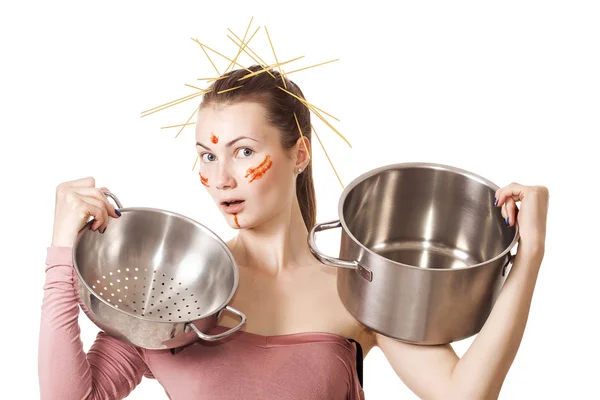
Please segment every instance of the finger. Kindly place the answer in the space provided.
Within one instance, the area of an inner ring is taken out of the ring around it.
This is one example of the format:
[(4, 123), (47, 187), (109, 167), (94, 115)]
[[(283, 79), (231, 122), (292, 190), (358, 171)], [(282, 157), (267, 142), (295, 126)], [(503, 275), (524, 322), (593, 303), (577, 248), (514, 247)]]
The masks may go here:
[(95, 180), (96, 179), (91, 176), (67, 182), (65, 182), (60, 185), (64, 185), (66, 187), (94, 187), (95, 185)]
[(90, 202), (85, 200), (91, 200), (90, 198), (86, 199), (82, 197), (75, 194), (75, 196), (79, 197), (78, 206), (77, 204), (76, 209), (83, 218), (93, 217), (94, 221), (90, 227), (92, 230), (96, 230), (100, 226), (108, 219), (104, 206), (102, 204), (100, 207), (93, 204), (94, 200)]
[(497, 201), (497, 206), (502, 206), (507, 198), (511, 198), (515, 201), (521, 201), (524, 197), (527, 190), (526, 186), (516, 183), (512, 183), (499, 189), (495, 192), (495, 198)]
[(100, 210), (101, 218), (94, 217), (95, 221), (92, 224), (90, 229), (94, 230), (100, 229), (98, 230), (103, 233), (108, 224), (109, 220), (108, 214), (103, 201), (94, 197), (84, 196), (80, 196), (81, 201), (85, 202), (90, 205)]
[(505, 207), (506, 217), (508, 222), (508, 226), (514, 226), (514, 225), (516, 221), (516, 204), (515, 200), (511, 197), (508, 197), (504, 203)]
[(118, 218), (119, 216), (114, 206), (108, 199), (101, 190), (104, 188), (84, 188), (78, 187), (80, 188), (73, 188), (73, 190), (81, 196), (92, 197), (101, 201), (104, 203), (104, 206), (108, 214), (114, 218)]

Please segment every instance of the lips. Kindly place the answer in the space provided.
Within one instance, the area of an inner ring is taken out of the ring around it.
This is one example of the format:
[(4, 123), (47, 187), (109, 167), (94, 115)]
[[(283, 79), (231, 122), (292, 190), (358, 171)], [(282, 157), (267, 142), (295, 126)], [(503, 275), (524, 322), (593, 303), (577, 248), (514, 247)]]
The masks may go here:
[(228, 199), (226, 200), (221, 202), (221, 207), (226, 213), (235, 214), (239, 213), (243, 208), (245, 203), (245, 201), (244, 200), (234, 199)]

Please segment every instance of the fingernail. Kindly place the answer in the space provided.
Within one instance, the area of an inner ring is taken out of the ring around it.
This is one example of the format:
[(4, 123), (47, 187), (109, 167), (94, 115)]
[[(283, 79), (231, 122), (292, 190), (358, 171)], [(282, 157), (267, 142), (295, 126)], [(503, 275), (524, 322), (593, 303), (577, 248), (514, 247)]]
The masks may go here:
[(107, 227), (105, 227), (102, 231), (101, 233), (104, 234), (104, 232), (105, 232)]
[(509, 219), (507, 218), (505, 218), (505, 225), (508, 226), (509, 226)]
[(118, 216), (121, 216), (121, 212), (117, 209), (115, 207), (115, 211)]

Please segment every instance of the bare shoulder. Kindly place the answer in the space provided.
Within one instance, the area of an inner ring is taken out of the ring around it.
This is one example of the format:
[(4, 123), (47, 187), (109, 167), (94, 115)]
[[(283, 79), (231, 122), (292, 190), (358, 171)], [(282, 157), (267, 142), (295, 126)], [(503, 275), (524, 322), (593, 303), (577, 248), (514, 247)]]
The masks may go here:
[(325, 265), (315, 260), (315, 264), (311, 266), (319, 276), (319, 281), (326, 283), (321, 289), (324, 297), (323, 306), (323, 311), (333, 323), (332, 329), (349, 338), (356, 340), (361, 345), (363, 352), (363, 358), (376, 345), (376, 337), (374, 332), (357, 320), (354, 317), (345, 307), (337, 291), (337, 276), (339, 269)]

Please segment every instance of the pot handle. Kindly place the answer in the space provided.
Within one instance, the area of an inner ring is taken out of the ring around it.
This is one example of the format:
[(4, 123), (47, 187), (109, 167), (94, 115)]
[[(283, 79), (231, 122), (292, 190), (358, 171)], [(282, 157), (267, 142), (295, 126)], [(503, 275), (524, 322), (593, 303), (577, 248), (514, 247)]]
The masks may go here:
[(320, 252), (316, 244), (316, 233), (322, 231), (341, 227), (341, 220), (336, 220), (318, 224), (313, 227), (309, 233), (308, 239), (308, 243), (311, 253), (321, 262), (326, 265), (334, 267), (338, 267), (356, 270), (362, 277), (370, 282), (372, 281), (372, 272), (357, 261), (355, 260), (344, 260), (334, 257), (325, 255)]
[(106, 191), (102, 191), (104, 195), (111, 198), (116, 204), (118, 208), (124, 208), (119, 200), (112, 192), (105, 190)]
[(246, 316), (242, 312), (235, 309), (229, 306), (226, 306), (225, 309), (235, 314), (240, 317), (241, 321), (238, 325), (224, 332), (218, 334), (212, 335), (207, 334), (202, 332), (192, 323), (189, 324), (191, 328), (192, 328), (199, 338), (208, 341), (213, 341), (221, 339), (230, 335), (239, 330), (246, 322)]
[(506, 263), (502, 269), (502, 275), (503, 277), (507, 276), (510, 271), (512, 268), (513, 263), (516, 256), (516, 252), (514, 255), (512, 252), (509, 252), (508, 255), (508, 259)]

